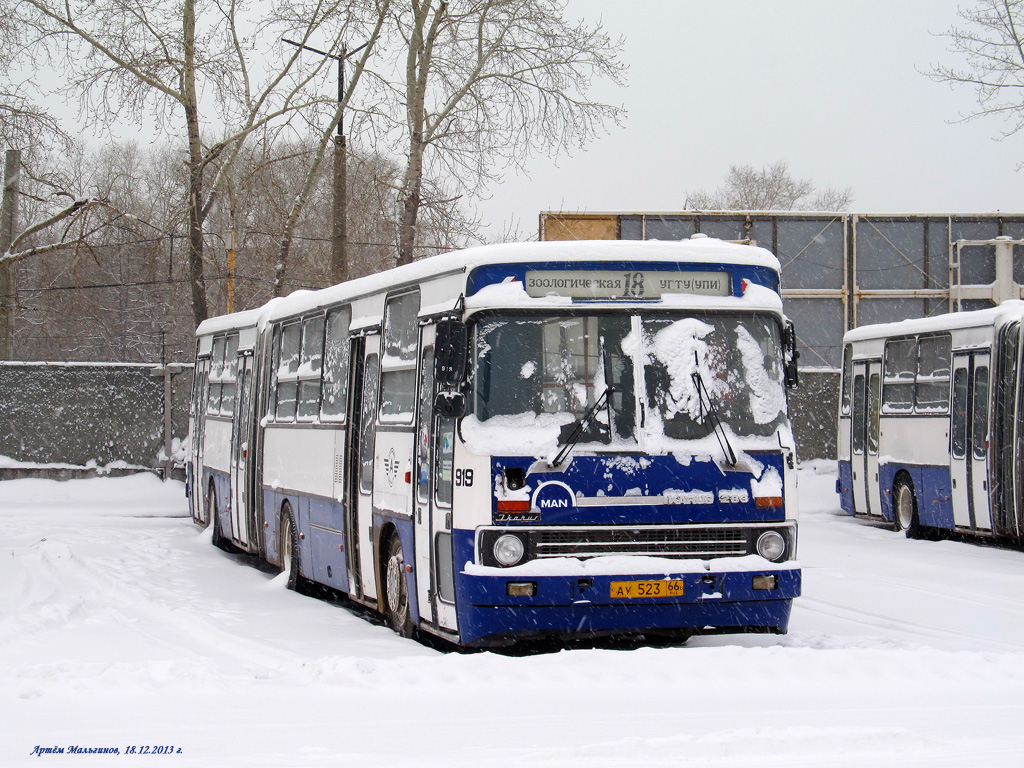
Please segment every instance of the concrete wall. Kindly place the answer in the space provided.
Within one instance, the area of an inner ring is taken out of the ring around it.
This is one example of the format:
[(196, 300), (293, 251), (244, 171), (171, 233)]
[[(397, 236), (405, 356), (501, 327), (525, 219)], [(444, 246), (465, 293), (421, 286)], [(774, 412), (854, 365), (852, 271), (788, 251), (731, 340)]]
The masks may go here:
[(840, 371), (822, 370), (800, 370), (800, 388), (789, 391), (789, 408), (800, 460), (836, 458), (836, 438), (839, 397)]
[[(159, 456), (165, 441), (164, 407), (166, 374), (170, 379), (170, 437), (183, 439), (188, 431), (188, 406), (191, 388), (192, 366), (172, 365), (165, 369), (157, 365), (144, 365), (0, 362), (0, 455), (16, 461), (35, 464), (106, 465), (119, 461), (135, 467), (161, 468)], [(9, 468), (1, 473), (5, 476), (13, 475)]]

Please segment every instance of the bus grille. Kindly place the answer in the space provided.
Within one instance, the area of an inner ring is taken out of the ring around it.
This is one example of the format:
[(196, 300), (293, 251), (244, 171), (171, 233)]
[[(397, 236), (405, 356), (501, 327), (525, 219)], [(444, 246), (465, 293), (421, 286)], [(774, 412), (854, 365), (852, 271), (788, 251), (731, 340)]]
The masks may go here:
[(650, 528), (567, 530), (534, 530), (532, 536), (536, 558), (571, 557), (580, 558), (615, 555), (696, 558), (742, 556), (752, 553), (748, 530), (739, 528), (704, 527)]

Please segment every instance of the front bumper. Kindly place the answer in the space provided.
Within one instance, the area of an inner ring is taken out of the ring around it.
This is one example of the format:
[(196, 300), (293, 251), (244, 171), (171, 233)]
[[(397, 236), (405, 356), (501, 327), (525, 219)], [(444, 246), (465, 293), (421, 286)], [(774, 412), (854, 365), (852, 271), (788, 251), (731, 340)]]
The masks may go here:
[[(757, 570), (689, 569), (676, 573), (565, 575), (533, 575), (517, 573), (486, 575), (464, 571), (457, 575), (457, 601), (460, 641), (466, 645), (494, 645), (551, 634), (582, 636), (653, 631), (705, 631), (709, 630), (787, 632), (792, 600), (801, 594), (801, 571), (795, 566), (785, 568)], [(681, 596), (621, 599), (611, 597), (612, 582), (633, 581), (657, 581), (667, 579), (683, 582)], [(509, 583), (533, 582), (536, 586), (532, 596), (509, 596)], [(754, 589), (755, 576), (761, 585), (774, 582), (774, 589)]]

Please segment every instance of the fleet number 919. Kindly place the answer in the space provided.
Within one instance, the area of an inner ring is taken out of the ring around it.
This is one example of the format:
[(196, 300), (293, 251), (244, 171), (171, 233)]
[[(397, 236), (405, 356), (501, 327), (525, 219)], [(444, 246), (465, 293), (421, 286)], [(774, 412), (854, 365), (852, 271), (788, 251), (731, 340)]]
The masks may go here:
[(455, 469), (455, 486), (472, 487), (474, 482), (474, 471), (471, 469)]

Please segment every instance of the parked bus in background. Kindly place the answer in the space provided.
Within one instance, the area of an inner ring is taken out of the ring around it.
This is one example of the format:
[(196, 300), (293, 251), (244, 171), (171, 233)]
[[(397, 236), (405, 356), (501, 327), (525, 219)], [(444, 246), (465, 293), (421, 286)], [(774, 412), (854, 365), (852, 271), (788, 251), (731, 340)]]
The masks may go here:
[(994, 308), (889, 324), (863, 326), (845, 334), (838, 434), (839, 477), (837, 484), (843, 509), (850, 514), (891, 523), (912, 538), (930, 529), (1017, 540), (1024, 539), (1024, 389), (1021, 385), (1021, 322), (1024, 317), (1024, 302), (1013, 300)]
[(188, 487), (194, 520), (212, 526), (214, 541), (259, 556), (287, 572), (290, 586), (306, 580), (334, 588), (382, 614), (400, 635), (423, 631), (462, 645), (498, 645), (529, 637), (664, 633), (682, 638), (696, 631), (787, 631), (792, 599), (798, 596), (795, 448), (787, 414), (786, 384), (796, 385), (795, 334), (781, 312), (778, 260), (766, 250), (699, 237), (683, 242), (570, 242), (488, 246), (450, 253), (318, 291), (296, 293), (255, 310), (209, 319), (198, 328)]

